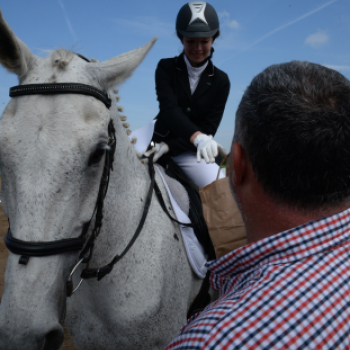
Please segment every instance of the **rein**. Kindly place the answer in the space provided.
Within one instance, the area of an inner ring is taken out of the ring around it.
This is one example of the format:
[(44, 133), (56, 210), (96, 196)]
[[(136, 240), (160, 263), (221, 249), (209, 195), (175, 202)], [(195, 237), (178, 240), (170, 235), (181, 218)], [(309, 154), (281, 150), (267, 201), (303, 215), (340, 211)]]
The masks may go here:
[[(148, 193), (146, 199), (144, 208), (141, 219), (137, 228), (132, 238), (121, 254), (117, 254), (111, 261), (111, 262), (104, 266), (99, 268), (86, 268), (82, 271), (81, 276), (82, 279), (88, 279), (96, 277), (98, 281), (102, 279), (105, 275), (109, 273), (117, 262), (123, 258), (133, 245), (138, 237), (142, 229), (146, 219), (151, 203), (153, 191), (155, 183), (155, 173), (152, 158), (148, 164), (151, 177), (151, 181)], [(88, 242), (86, 246), (80, 254), (80, 258), (85, 260), (84, 255), (89, 257), (87, 263), (88, 263), (91, 257), (91, 253), (93, 248), (93, 239), (92, 242)], [(81, 262), (85, 263), (84, 260)]]
[[(107, 193), (110, 176), (110, 172), (113, 168), (114, 155), (116, 147), (116, 142), (115, 129), (111, 118), (108, 126), (109, 144), (109, 149), (106, 153), (103, 173), (101, 178), (97, 202), (92, 217), (88, 223), (84, 225), (81, 235), (77, 238), (64, 239), (52, 241), (43, 241), (37, 242), (20, 240), (13, 237), (10, 228), (5, 237), (5, 244), (10, 251), (15, 254), (20, 255), (19, 264), (27, 265), (30, 257), (33, 256), (37, 257), (46, 256), (81, 250), (78, 263), (74, 267), (67, 281), (67, 296), (71, 296), (79, 287), (84, 279), (96, 278), (99, 281), (112, 270), (115, 264), (123, 258), (133, 245), (141, 232), (147, 216), (151, 202), (155, 181), (155, 173), (153, 165), (153, 156), (149, 160), (149, 169), (151, 180), (150, 186), (140, 222), (132, 238), (121, 254), (117, 254), (108, 264), (99, 268), (90, 268), (89, 265), (92, 255), (95, 241), (99, 236), (102, 225), (104, 200)], [(43, 94), (56, 94), (69, 93), (89, 95), (95, 97), (105, 104), (108, 109), (111, 105), (111, 101), (107, 94), (89, 85), (73, 83), (55, 83), (53, 84), (41, 84), (21, 85), (10, 88), (10, 97), (15, 97), (24, 95)], [(88, 264), (81, 272), (81, 279), (77, 287), (73, 289), (72, 277), (76, 269), (81, 263)], [(90, 237), (85, 239), (89, 226), (95, 214), (95, 224)]]

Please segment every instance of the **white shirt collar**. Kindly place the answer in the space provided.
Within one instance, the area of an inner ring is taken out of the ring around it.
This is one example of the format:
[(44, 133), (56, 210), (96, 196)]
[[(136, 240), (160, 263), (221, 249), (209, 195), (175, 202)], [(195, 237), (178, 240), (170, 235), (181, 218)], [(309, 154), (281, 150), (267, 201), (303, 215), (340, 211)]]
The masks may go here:
[(191, 65), (185, 53), (184, 55), (184, 59), (187, 67), (188, 73), (189, 76), (195, 78), (200, 77), (203, 72), (207, 66), (208, 65), (208, 61), (203, 65), (199, 67), (195, 67), (191, 66)]

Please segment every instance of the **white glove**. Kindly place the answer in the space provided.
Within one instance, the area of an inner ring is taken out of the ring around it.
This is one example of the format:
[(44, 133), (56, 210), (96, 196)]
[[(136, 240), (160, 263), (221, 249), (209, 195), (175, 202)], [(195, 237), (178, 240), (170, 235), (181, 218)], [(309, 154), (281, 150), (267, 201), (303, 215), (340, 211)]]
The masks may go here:
[(214, 140), (212, 135), (207, 135), (202, 133), (197, 136), (193, 142), (193, 143), (197, 148), (197, 160), (198, 164), (201, 160), (201, 156), (205, 159), (206, 163), (213, 163), (215, 162), (215, 158), (218, 154), (218, 150), (223, 148)]
[(160, 157), (168, 152), (169, 152), (169, 148), (167, 144), (163, 142), (159, 143), (156, 143), (154, 147), (151, 150), (144, 152), (144, 154), (147, 158), (148, 157), (152, 154), (154, 154), (153, 162), (155, 163)]

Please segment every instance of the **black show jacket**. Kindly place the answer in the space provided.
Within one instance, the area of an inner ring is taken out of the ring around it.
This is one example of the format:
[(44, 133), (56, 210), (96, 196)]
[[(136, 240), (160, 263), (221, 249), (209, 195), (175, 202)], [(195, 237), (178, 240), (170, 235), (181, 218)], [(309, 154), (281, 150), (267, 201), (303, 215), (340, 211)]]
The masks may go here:
[(176, 58), (162, 59), (158, 64), (155, 75), (156, 83), (156, 91), (158, 98), (160, 111), (156, 118), (157, 120), (153, 137), (153, 141), (158, 142), (164, 142), (168, 144), (172, 157), (187, 151), (196, 150), (195, 146), (189, 141), (191, 135), (197, 131), (214, 136), (221, 121), (230, 89), (230, 83), (227, 74), (214, 66), (210, 59), (199, 80), (198, 85), (193, 95), (191, 95), (188, 73), (185, 61), (182, 54)]

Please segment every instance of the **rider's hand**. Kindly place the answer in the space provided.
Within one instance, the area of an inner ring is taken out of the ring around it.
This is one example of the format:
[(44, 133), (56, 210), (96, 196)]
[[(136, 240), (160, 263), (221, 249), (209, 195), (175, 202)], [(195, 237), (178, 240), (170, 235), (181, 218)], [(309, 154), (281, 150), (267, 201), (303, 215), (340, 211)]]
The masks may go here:
[(215, 162), (215, 158), (218, 154), (218, 150), (223, 148), (213, 139), (212, 135), (207, 135), (202, 133), (198, 135), (197, 136), (193, 142), (193, 143), (197, 148), (197, 162), (201, 162), (201, 157), (203, 157), (208, 165), (208, 163), (213, 163)]
[(144, 154), (147, 158), (148, 157), (152, 154), (154, 154), (153, 162), (155, 163), (160, 157), (168, 152), (169, 152), (169, 147), (166, 143), (162, 142), (160, 144), (156, 143), (154, 147), (151, 150), (144, 152)]

